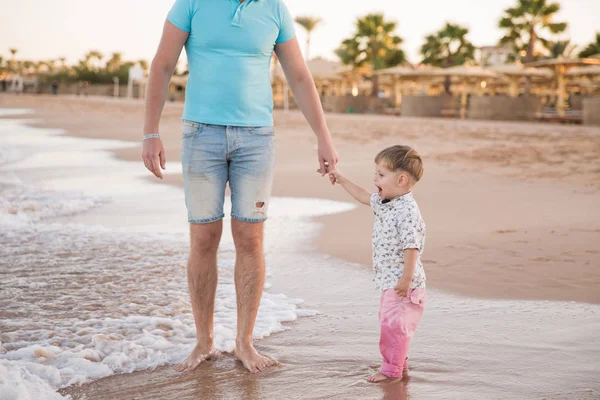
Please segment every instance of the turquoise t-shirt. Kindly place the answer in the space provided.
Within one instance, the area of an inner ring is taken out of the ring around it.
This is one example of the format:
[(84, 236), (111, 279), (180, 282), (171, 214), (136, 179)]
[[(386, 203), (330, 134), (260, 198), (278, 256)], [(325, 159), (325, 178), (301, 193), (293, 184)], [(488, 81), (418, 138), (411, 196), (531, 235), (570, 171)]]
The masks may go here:
[(294, 21), (282, 0), (246, 0), (240, 4), (238, 0), (176, 0), (167, 17), (172, 24), (189, 34), (185, 47), (189, 66), (189, 74), (186, 91), (183, 119), (210, 124), (236, 126), (273, 126), (272, 114), (273, 104), (270, 77), (270, 63), (275, 44), (285, 42), (294, 37)]

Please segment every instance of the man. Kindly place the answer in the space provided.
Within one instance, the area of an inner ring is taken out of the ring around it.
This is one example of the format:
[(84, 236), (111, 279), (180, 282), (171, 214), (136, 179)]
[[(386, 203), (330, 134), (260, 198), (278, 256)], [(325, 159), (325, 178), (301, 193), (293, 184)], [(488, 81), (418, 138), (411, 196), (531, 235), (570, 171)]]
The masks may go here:
[(263, 223), (266, 218), (273, 177), (274, 159), (274, 137), (272, 114), (272, 93), (269, 70), (273, 49), (283, 68), (298, 105), (318, 139), (319, 172), (323, 175), (339, 161), (331, 140), (315, 85), (301, 54), (294, 32), (293, 21), (283, 0), (176, 0), (167, 17), (159, 46), (151, 67), (147, 90), (143, 148), (143, 163), (153, 174), (162, 179), (161, 169), (165, 168), (165, 153), (158, 131), (160, 117), (168, 91), (168, 85), (184, 44), (190, 69), (183, 118), (182, 161), (186, 204), (190, 226), (191, 246), (188, 264), (188, 284), (196, 327), (197, 343), (190, 355), (174, 369), (188, 372), (216, 354), (213, 344), (213, 317), (217, 278), (217, 251), (222, 232), (223, 204), (226, 183), (230, 184), (232, 205), (232, 233), (236, 249), (235, 282), (237, 297), (237, 331), (235, 355), (250, 372), (257, 372), (276, 364), (273, 360), (258, 353), (253, 347), (252, 336), (265, 278), (265, 263), (263, 251)]

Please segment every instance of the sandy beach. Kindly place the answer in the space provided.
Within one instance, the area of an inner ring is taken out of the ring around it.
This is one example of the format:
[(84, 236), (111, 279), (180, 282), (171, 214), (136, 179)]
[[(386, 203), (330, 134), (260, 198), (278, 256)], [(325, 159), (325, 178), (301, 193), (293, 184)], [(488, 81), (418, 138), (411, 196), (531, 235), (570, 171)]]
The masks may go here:
[[(372, 115), (347, 115), (333, 114), (326, 117), (341, 159), (340, 168), (357, 182), (372, 188), (372, 159), (381, 148), (394, 143), (407, 143), (418, 149), (426, 161), (424, 178), (415, 191), (428, 225), (427, 271), (429, 284), (440, 289), (466, 295), (500, 298), (578, 301), (599, 303), (600, 219), (597, 209), (600, 197), (600, 128), (590, 127), (503, 122), (409, 119)], [(139, 101), (69, 98), (1, 96), (0, 107), (22, 107), (35, 109), (42, 126), (65, 129), (69, 136), (110, 139), (138, 142), (143, 121), (143, 105)], [(311, 197), (350, 201), (341, 188), (333, 188), (316, 173), (316, 140), (299, 112), (274, 112), (277, 135), (277, 163), (273, 196)], [(371, 211), (367, 208), (360, 208), (349, 213), (322, 218), (323, 230), (314, 243), (319, 252), (366, 265), (370, 263)], [(167, 155), (167, 163), (180, 160), (181, 103), (167, 103), (160, 126)], [(135, 148), (115, 150), (117, 158), (139, 162), (141, 149)], [(164, 181), (148, 176), (155, 182), (181, 185), (181, 174), (167, 176)]]
[[(389, 116), (328, 114), (327, 119), (340, 159), (339, 168), (356, 182), (372, 189), (373, 157), (383, 146), (408, 143), (423, 155), (425, 174), (414, 192), (429, 230), (423, 261), (432, 297), (413, 345), (410, 378), (398, 384), (368, 385), (363, 378), (378, 366), (377, 292), (372, 288), (370, 270), (372, 213), (368, 207), (338, 206), (352, 201), (340, 187), (333, 187), (316, 173), (316, 140), (300, 112), (275, 112), (277, 155), (273, 195), (281, 204), (282, 215), (266, 230), (270, 291), (305, 300), (301, 307), (319, 312), (284, 324), (286, 330), (259, 341), (256, 347), (280, 361), (283, 366), (260, 376), (250, 376), (228, 355), (187, 375), (178, 375), (168, 366), (113, 376), (59, 390), (75, 399), (263, 399), (338, 398), (342, 399), (541, 398), (598, 398), (598, 339), (593, 334), (600, 326), (600, 212), (600, 127), (523, 123), (401, 118)], [(139, 143), (143, 118), (143, 102), (97, 98), (0, 95), (0, 108), (29, 109), (34, 112), (23, 117), (29, 126), (62, 130), (70, 137)], [(179, 159), (182, 103), (166, 103), (160, 129), (166, 151), (168, 175), (161, 181), (148, 175), (138, 178), (156, 190), (180, 191)], [(96, 210), (59, 218), (57, 222), (100, 223), (111, 227), (136, 224), (136, 215), (122, 215), (107, 205)], [(110, 149), (116, 160), (141, 162), (139, 146)], [(144, 197), (144, 210), (164, 211), (151, 195)], [(309, 216), (286, 226), (285, 210)], [(173, 246), (173, 254), (185, 262), (185, 242)], [(299, 236), (294, 248), (281, 238)], [(0, 348), (11, 340), (0, 332)], [(19, 179), (27, 178), (28, 170), (19, 170)], [(336, 202), (320, 205), (318, 199)], [(5, 263), (1, 273), (11, 272)]]

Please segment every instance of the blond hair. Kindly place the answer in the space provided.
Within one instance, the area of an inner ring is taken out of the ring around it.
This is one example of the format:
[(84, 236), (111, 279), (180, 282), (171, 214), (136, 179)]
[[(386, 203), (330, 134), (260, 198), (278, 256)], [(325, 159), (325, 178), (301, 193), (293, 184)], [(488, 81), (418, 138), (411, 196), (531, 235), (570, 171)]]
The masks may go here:
[(399, 145), (394, 145), (380, 151), (375, 158), (375, 163), (381, 164), (390, 170), (393, 171), (401, 170), (409, 174), (412, 179), (416, 182), (420, 180), (423, 174), (423, 165), (422, 160), (418, 152), (409, 146)]

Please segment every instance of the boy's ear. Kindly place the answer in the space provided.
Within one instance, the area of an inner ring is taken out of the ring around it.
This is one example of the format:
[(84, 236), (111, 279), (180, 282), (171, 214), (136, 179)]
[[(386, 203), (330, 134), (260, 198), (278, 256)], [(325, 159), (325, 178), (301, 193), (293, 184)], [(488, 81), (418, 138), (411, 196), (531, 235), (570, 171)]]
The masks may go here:
[(400, 183), (404, 186), (410, 186), (412, 183), (412, 181), (408, 173), (404, 172), (401, 174), (401, 178), (402, 180)]
[(398, 176), (398, 178), (397, 183), (401, 186), (403, 186), (407, 184), (408, 182), (408, 177), (405, 172), (401, 172)]

